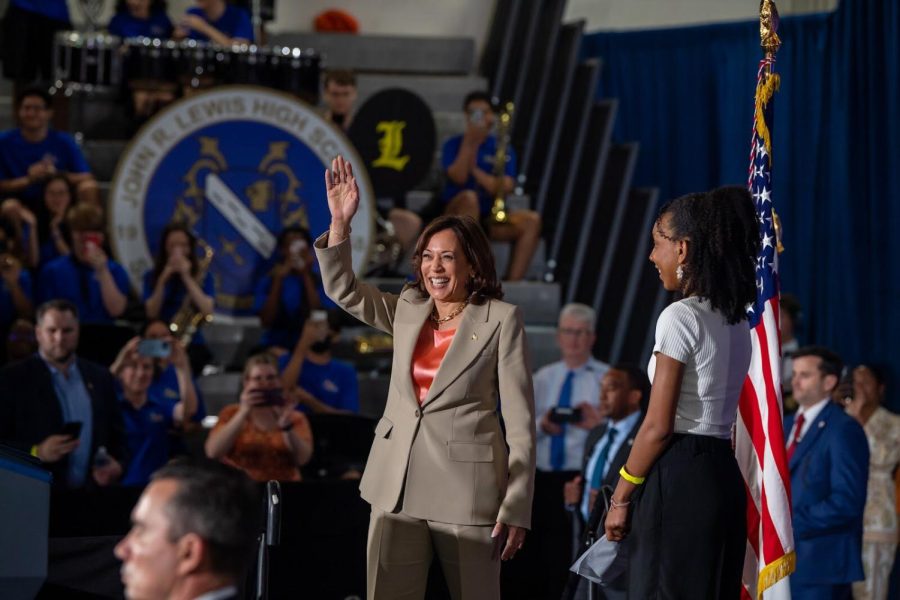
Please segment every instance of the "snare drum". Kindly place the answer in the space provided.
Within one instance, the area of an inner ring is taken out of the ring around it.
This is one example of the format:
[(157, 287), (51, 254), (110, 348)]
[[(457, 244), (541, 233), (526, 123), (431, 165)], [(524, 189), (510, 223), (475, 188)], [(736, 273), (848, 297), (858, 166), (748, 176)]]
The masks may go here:
[(273, 87), (272, 76), (273, 52), (270, 48), (253, 45), (235, 45), (228, 49), (229, 64), (228, 73), (223, 79), (226, 83), (257, 85), (269, 87)]
[(119, 49), (122, 41), (119, 37), (101, 33), (85, 33), (74, 31), (64, 31), (56, 34), (54, 55), (55, 65), (56, 85), (75, 91), (87, 91), (115, 89), (121, 84), (122, 70), (122, 59)]
[(302, 50), (298, 48), (282, 47), (274, 47), (272, 51), (270, 74), (270, 85), (274, 88), (289, 92), (314, 105), (318, 103), (318, 99), (320, 84), (320, 55), (312, 50)]
[(180, 51), (178, 43), (171, 40), (143, 37), (125, 39), (125, 75), (131, 87), (141, 87), (160, 82), (168, 82), (174, 84), (178, 74)]
[(184, 40), (178, 43), (178, 79), (183, 86), (194, 89), (199, 89), (211, 87), (229, 71), (229, 56), (225, 49), (216, 45), (194, 40)]

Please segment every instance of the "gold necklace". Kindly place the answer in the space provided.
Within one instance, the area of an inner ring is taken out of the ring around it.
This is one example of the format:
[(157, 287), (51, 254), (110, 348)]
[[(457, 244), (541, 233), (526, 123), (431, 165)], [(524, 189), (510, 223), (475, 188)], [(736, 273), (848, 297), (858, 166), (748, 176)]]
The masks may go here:
[(447, 322), (451, 320), (457, 316), (464, 310), (468, 303), (468, 300), (466, 300), (455, 309), (447, 316), (442, 318), (438, 318), (436, 305), (434, 306), (430, 317), (433, 322), (438, 325)]

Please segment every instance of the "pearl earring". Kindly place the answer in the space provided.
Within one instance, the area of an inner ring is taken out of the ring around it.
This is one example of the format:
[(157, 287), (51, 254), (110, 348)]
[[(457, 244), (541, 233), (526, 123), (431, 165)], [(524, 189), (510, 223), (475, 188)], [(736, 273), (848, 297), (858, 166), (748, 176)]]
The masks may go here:
[(675, 272), (677, 280), (680, 282), (682, 281), (684, 274), (684, 270), (682, 265), (678, 265)]

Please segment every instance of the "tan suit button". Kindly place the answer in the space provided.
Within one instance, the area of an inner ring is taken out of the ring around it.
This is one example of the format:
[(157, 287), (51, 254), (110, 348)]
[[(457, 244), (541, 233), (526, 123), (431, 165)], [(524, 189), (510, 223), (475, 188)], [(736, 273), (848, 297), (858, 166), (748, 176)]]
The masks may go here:
[(419, 410), (417, 409), (415, 412), (415, 416), (416, 418), (420, 417), (421, 414)]

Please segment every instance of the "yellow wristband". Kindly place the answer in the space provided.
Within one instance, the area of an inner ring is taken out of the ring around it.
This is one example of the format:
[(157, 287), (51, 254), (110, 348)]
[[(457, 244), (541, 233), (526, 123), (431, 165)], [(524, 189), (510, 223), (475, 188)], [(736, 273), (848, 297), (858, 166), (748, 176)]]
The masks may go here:
[(635, 476), (629, 473), (626, 469), (625, 465), (623, 465), (620, 470), (619, 473), (622, 478), (636, 486), (643, 484), (646, 478), (642, 477)]
[(35, 457), (38, 457), (38, 445), (33, 445), (30, 450), (30, 454)]

